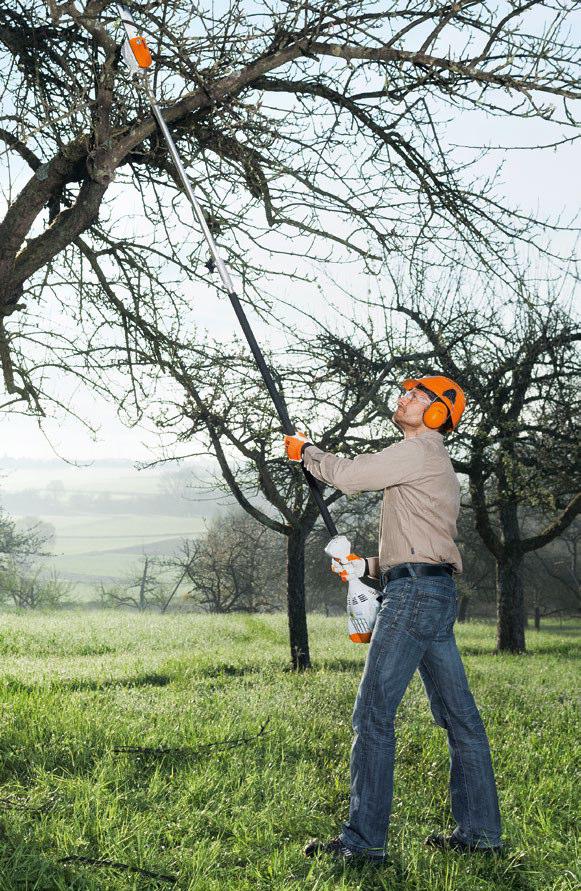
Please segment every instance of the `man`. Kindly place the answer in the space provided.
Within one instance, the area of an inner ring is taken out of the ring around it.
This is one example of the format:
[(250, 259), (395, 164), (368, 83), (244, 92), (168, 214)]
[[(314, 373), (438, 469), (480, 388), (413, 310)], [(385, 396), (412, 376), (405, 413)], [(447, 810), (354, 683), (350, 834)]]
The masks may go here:
[(457, 824), (451, 835), (433, 832), (424, 842), (435, 847), (491, 853), (501, 850), (501, 826), (496, 787), (485, 728), (469, 687), (453, 633), (458, 604), (453, 572), (461, 572), (461, 558), (454, 541), (460, 502), (459, 485), (442, 437), (457, 426), (465, 406), (464, 393), (455, 382), (441, 375), (405, 380), (393, 419), (405, 438), (380, 452), (349, 459), (331, 455), (312, 445), (302, 433), (284, 439), (290, 460), (301, 460), (313, 476), (347, 494), (384, 489), (380, 526), (378, 557), (352, 559), (338, 567), (352, 578), (367, 574), (380, 578), (383, 598), (373, 632), (353, 715), (354, 739), (351, 754), (351, 790), (349, 818), (338, 837), (326, 842), (313, 839), (305, 849), (306, 857), (325, 852), (339, 859), (355, 857), (384, 861), (392, 799), (395, 746), (394, 719), (399, 704), (416, 669), (420, 672), (435, 722), (447, 730), (450, 759), (449, 782), (452, 812)]

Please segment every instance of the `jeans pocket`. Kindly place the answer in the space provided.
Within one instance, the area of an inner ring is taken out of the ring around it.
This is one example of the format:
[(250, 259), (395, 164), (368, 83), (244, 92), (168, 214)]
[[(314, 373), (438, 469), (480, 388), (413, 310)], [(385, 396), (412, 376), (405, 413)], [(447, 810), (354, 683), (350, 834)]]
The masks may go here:
[(424, 641), (436, 638), (442, 630), (452, 626), (455, 619), (457, 608), (457, 603), (454, 592), (445, 587), (432, 586), (432, 588), (417, 591), (408, 629), (409, 633), (417, 639)]
[(407, 579), (388, 583), (383, 590), (382, 600), (379, 615), (383, 621), (391, 625), (396, 623), (410, 602), (411, 580)]

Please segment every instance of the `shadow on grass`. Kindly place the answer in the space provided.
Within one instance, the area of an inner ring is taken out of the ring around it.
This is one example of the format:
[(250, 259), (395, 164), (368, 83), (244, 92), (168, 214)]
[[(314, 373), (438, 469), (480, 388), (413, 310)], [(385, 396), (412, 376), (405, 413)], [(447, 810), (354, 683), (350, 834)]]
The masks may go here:
[[(544, 634), (554, 634), (559, 636), (576, 637), (581, 638), (581, 624), (572, 624), (568, 623), (564, 626), (543, 624), (542, 620), (540, 631)], [(533, 632), (531, 629), (531, 635)]]
[(64, 742), (63, 747), (58, 749), (53, 748), (54, 744), (50, 738), (46, 741), (39, 739), (32, 745), (4, 748), (2, 762), (0, 768), (0, 783), (7, 784), (16, 779), (21, 786), (28, 787), (33, 785), (36, 773), (39, 769), (52, 775), (57, 779), (68, 778), (92, 772), (107, 750), (103, 747), (80, 749), (74, 744)]
[(461, 656), (501, 656), (502, 658), (525, 659), (538, 656), (554, 655), (564, 659), (576, 660), (581, 658), (581, 645), (565, 642), (558, 644), (550, 645), (534, 646), (534, 638), (532, 638), (533, 645), (529, 642), (529, 648), (523, 653), (497, 653), (493, 648), (476, 645), (465, 645), (459, 644), (459, 649)]
[(311, 671), (316, 672), (326, 671), (351, 673), (356, 674), (361, 674), (364, 666), (363, 660), (359, 660), (355, 661), (351, 659), (338, 657), (338, 658), (328, 660), (321, 662), (314, 661), (312, 667)]
[(500, 856), (491, 857), (484, 855), (473, 855), (459, 854), (463, 858), (469, 856), (471, 865), (477, 857), (479, 863), (473, 871), (475, 876), (488, 881), (496, 891), (531, 891), (539, 886), (536, 882), (530, 880), (526, 873), (527, 866), (535, 866), (521, 855), (516, 857), (506, 848)]
[(191, 677), (200, 679), (211, 678), (211, 679), (231, 677), (242, 677), (249, 674), (257, 674), (262, 672), (264, 667), (261, 663), (236, 665), (229, 663), (217, 663), (198, 667), (192, 672)]
[[(36, 683), (26, 683), (14, 678), (8, 677), (0, 680), (0, 692), (33, 693), (42, 690), (98, 691), (114, 688), (163, 687), (175, 682), (182, 685), (193, 680), (223, 680), (262, 673), (265, 667), (262, 663), (248, 664), (217, 663), (193, 667), (185, 677), (178, 674), (152, 673), (114, 678), (59, 678), (55, 677), (41, 678)], [(275, 669), (282, 671), (281, 666), (275, 665)]]
[(378, 864), (361, 861), (334, 861), (322, 856), (314, 860), (305, 860), (295, 869), (289, 879), (289, 884), (296, 884), (307, 888), (306, 882), (314, 880), (323, 881), (331, 879), (339, 885), (339, 878), (357, 882), (356, 887), (364, 888), (368, 891), (381, 891), (385, 889), (392, 891), (409, 891), (417, 886), (410, 884), (405, 867), (398, 858), (389, 858), (383, 863)]
[[(538, 886), (531, 882), (524, 871), (526, 865), (523, 861), (513, 862), (505, 855), (499, 858), (492, 858), (488, 855), (453, 853), (448, 853), (447, 858), (459, 859), (458, 868), (461, 873), (464, 869), (481, 882), (480, 887), (488, 887), (497, 891), (533, 891)], [(365, 880), (365, 891), (379, 891), (383, 889), (394, 891), (425, 891), (433, 877), (429, 876), (425, 870), (410, 869), (400, 859), (388, 857), (385, 864), (381, 867), (367, 864), (350, 864), (344, 871), (348, 868), (351, 875), (357, 875), (359, 880)], [(441, 863), (443, 873), (448, 871), (446, 862)]]
[[(384, 863), (376, 864), (360, 861), (334, 861), (323, 855), (311, 860), (299, 861), (288, 880), (290, 885), (298, 884), (302, 887), (315, 880), (322, 884), (334, 879), (338, 886), (340, 879), (354, 881), (354, 887), (363, 888), (367, 891), (426, 891), (431, 887), (448, 887), (447, 879), (453, 864), (457, 866), (458, 872), (470, 874), (481, 889), (491, 891), (533, 891), (540, 887), (534, 880), (536, 865), (522, 852), (514, 852), (507, 849), (499, 856), (453, 852), (435, 852), (431, 866), (425, 862), (417, 862), (411, 849), (409, 862), (397, 855), (389, 853)], [(533, 880), (526, 874), (529, 868), (533, 870)]]
[(548, 646), (534, 647), (527, 651), (526, 656), (551, 655), (559, 656), (560, 659), (573, 660), (579, 660), (581, 657), (581, 646), (571, 644), (563, 643), (552, 646)]
[(63, 690), (80, 691), (97, 691), (112, 688), (133, 688), (149, 686), (160, 687), (169, 685), (174, 679), (167, 675), (150, 673), (143, 675), (105, 679), (61, 679), (55, 678), (41, 679), (35, 684), (25, 683), (14, 678), (3, 679), (0, 683), (0, 692), (29, 693), (34, 693), (40, 690), (55, 691)]
[(15, 891), (20, 888), (29, 891), (54, 891), (59, 888), (65, 888), (69, 891), (83, 891), (95, 888), (94, 879), (80, 875), (74, 875), (71, 870), (63, 865), (59, 866), (50, 858), (30, 841), (30, 837), (24, 839), (0, 826), (0, 891)]

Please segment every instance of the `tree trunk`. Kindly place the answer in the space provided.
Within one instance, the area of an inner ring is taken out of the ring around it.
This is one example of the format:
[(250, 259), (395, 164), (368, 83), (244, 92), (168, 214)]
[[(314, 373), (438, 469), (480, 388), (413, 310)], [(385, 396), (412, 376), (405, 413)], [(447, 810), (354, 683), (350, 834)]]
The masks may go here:
[(497, 561), (496, 579), (497, 583), (497, 652), (506, 652), (521, 653), (525, 651), (525, 622), (524, 593), (522, 573), (523, 569), (523, 561), (522, 554), (504, 554)]
[(469, 602), (469, 596), (462, 594), (460, 597), (459, 607), (457, 621), (461, 623), (466, 621)]
[(141, 579), (139, 593), (139, 607), (140, 611), (144, 611), (146, 607), (145, 592), (145, 588), (147, 579), (148, 569), (148, 559), (149, 558), (145, 557), (144, 567)]
[(287, 559), (287, 598), (291, 661), (293, 669), (300, 671), (310, 667), (310, 659), (306, 613), (305, 590), (305, 543), (306, 537), (303, 531), (293, 527), (288, 538)]

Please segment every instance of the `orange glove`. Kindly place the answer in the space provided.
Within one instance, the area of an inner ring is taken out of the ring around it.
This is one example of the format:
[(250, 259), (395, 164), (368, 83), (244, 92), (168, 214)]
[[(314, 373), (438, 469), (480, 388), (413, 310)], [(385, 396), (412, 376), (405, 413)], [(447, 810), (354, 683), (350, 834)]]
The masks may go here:
[(312, 444), (305, 434), (306, 433), (298, 432), (293, 435), (286, 435), (284, 438), (284, 443), (287, 456), (291, 461), (301, 462), (302, 458), (302, 451), (306, 444)]

